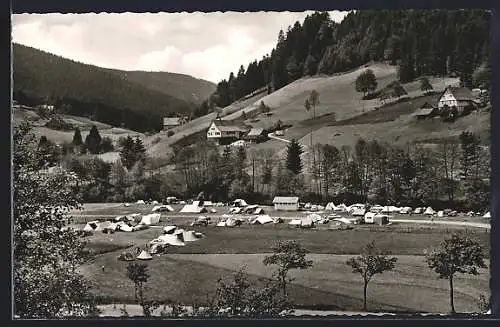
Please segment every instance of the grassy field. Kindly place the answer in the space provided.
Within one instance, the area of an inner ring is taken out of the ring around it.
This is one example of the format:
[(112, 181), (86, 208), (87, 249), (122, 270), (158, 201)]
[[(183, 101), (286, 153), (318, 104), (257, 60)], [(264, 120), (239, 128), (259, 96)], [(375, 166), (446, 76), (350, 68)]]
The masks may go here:
[[(126, 263), (117, 260), (118, 254), (125, 249), (133, 251), (159, 236), (162, 232), (161, 225), (174, 224), (188, 230), (193, 229), (203, 233), (206, 237), (182, 247), (170, 247), (166, 255), (156, 256), (148, 264), (151, 276), (146, 295), (163, 303), (174, 301), (180, 304), (206, 304), (207, 295), (214, 293), (219, 277), (227, 281), (238, 268), (246, 266), (252, 286), (261, 285), (270, 275), (270, 270), (262, 265), (263, 253), (270, 253), (273, 245), (279, 240), (298, 240), (309, 252), (314, 265), (310, 270), (294, 272), (295, 282), (290, 288), (291, 297), (298, 307), (334, 310), (359, 310), (362, 306), (362, 285), (359, 276), (351, 273), (349, 267), (345, 265), (346, 255), (356, 255), (367, 242), (374, 240), (379, 247), (399, 257), (398, 265), (394, 272), (375, 277), (369, 288), (369, 309), (375, 311), (407, 311), (446, 312), (448, 308), (448, 294), (446, 281), (440, 280), (426, 267), (423, 258), (425, 251), (436, 246), (453, 231), (465, 228), (453, 227), (397, 224), (384, 227), (365, 225), (356, 226), (353, 230), (340, 231), (328, 230), (326, 224), (310, 230), (293, 228), (286, 224), (270, 225), (244, 225), (232, 228), (223, 228), (212, 225), (205, 227), (189, 227), (192, 218), (185, 217), (180, 214), (163, 213), (160, 226), (130, 233), (118, 232), (111, 234), (96, 232), (86, 238), (88, 248), (97, 254), (95, 260), (81, 267), (81, 272), (92, 280), (94, 293), (99, 296), (107, 303), (133, 303), (133, 285), (126, 277)], [(463, 276), (456, 280), (456, 306), (459, 311), (476, 311), (476, 299), (479, 295), (488, 293), (488, 271), (483, 269), (478, 277)], [(94, 219), (100, 215), (115, 215), (136, 212), (149, 213), (152, 206), (134, 204), (127, 208), (120, 204), (85, 204), (83, 213), (95, 213)], [(485, 229), (467, 228), (467, 234), (478, 241), (486, 249), (485, 254), (489, 257), (490, 233)], [(229, 209), (218, 207), (218, 211)]]
[[(245, 267), (252, 285), (259, 286), (270, 276), (272, 268), (262, 265), (264, 254), (170, 254), (156, 257), (147, 264), (151, 275), (145, 293), (147, 297), (164, 303), (174, 301), (180, 304), (205, 304), (207, 297), (215, 291), (219, 279), (228, 280), (236, 270)], [(398, 256), (398, 261), (395, 271), (376, 276), (370, 284), (368, 291), (368, 300), (369, 310), (381, 311), (445, 312), (449, 311), (447, 281), (438, 279), (427, 267), (422, 256)], [(362, 306), (362, 286), (361, 277), (357, 274), (353, 274), (345, 262), (349, 256), (312, 254), (308, 256), (313, 260), (313, 267), (306, 271), (295, 271), (290, 274), (296, 279), (289, 288), (290, 296), (298, 307), (312, 307), (333, 310), (359, 310)], [(93, 289), (95, 294), (116, 303), (133, 303), (133, 284), (126, 278), (126, 263), (117, 260), (114, 253), (107, 253), (96, 258), (94, 263), (81, 267), (82, 273), (93, 281)], [(476, 300), (480, 294), (488, 294), (489, 272), (484, 268), (477, 277), (459, 276), (455, 283), (455, 301), (457, 310), (463, 312), (477, 311)], [(105, 266), (104, 271), (99, 267)]]

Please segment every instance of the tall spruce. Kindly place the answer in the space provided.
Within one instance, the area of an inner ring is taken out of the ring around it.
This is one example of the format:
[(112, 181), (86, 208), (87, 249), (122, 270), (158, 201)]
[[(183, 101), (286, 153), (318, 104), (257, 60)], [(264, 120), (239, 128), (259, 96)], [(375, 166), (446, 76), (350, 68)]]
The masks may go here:
[(83, 144), (83, 142), (80, 130), (77, 126), (74, 131), (74, 135), (73, 137), (72, 144), (75, 146), (79, 146)]
[(294, 139), (292, 139), (287, 148), (286, 167), (287, 169), (297, 175), (301, 173), (302, 171), (303, 166), (301, 158), (301, 154), (303, 153), (303, 149), (301, 144), (299, 143)]
[(93, 124), (85, 140), (85, 146), (88, 151), (92, 154), (99, 154), (100, 152), (100, 148), (102, 139), (98, 130), (96, 126), (94, 125)]

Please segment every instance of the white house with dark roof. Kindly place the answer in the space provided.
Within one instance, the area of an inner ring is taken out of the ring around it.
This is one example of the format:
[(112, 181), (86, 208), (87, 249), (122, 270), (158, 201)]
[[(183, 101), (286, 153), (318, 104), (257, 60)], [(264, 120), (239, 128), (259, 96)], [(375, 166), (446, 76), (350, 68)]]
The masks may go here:
[(471, 90), (465, 87), (456, 87), (448, 86), (444, 91), (438, 101), (438, 107), (439, 111), (446, 107), (450, 108), (452, 107), (456, 107), (459, 113), (463, 112), (465, 108), (470, 107), (476, 107), (475, 98)]
[(273, 202), (275, 210), (280, 211), (298, 211), (299, 209), (299, 198), (297, 197), (292, 197), (276, 196), (273, 200)]
[(240, 140), (247, 131), (247, 128), (237, 123), (227, 120), (217, 119), (212, 122), (207, 131), (207, 139), (215, 142), (219, 144), (229, 144), (234, 141)]

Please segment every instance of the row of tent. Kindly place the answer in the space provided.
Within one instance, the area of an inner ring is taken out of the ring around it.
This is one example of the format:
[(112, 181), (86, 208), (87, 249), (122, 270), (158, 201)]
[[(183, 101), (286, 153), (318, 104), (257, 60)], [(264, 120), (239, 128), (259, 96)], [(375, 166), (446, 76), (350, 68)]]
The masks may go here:
[(116, 231), (131, 232), (147, 229), (149, 225), (157, 225), (160, 221), (161, 215), (157, 213), (142, 216), (139, 222), (137, 223), (138, 218), (142, 215), (138, 214), (134, 214), (126, 216), (120, 216), (116, 217), (113, 221), (103, 221), (103, 222), (96, 220), (88, 222), (83, 229), (83, 231), (88, 232), (100, 231), (106, 233), (112, 233)]
[(301, 228), (312, 228), (316, 224), (326, 224), (330, 223), (330, 227), (334, 227), (335, 229), (342, 228), (351, 228), (352, 223), (349, 219), (336, 215), (330, 215), (326, 217), (322, 217), (319, 215), (314, 213), (309, 215), (304, 218), (299, 218), (293, 219), (287, 224)]
[(216, 226), (219, 227), (233, 227), (238, 226), (244, 223), (248, 223), (254, 225), (258, 224), (262, 225), (274, 223), (273, 224), (283, 223), (282, 219), (277, 217), (273, 218), (268, 215), (260, 215), (245, 219), (241, 217), (235, 217), (228, 215), (223, 215), (219, 221)]

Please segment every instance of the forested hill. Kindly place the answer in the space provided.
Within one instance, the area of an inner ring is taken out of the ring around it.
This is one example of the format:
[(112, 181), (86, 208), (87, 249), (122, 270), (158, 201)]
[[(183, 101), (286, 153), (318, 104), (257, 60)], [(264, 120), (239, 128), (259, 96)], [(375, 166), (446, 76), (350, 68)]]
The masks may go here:
[(237, 74), (231, 73), (229, 78), (218, 83), (213, 99), (218, 106), (223, 107), (249, 93), (266, 85), (272, 90), (278, 89), (304, 76), (319, 74), (330, 74), (347, 71), (373, 61), (385, 61), (399, 66), (399, 77), (402, 82), (408, 82), (421, 75), (455, 75), (460, 77), (464, 85), (472, 86), (472, 72), (490, 60), (490, 26), (491, 12), (483, 10), (432, 10), (376, 11), (352, 11), (339, 23), (332, 22), (327, 12), (316, 12), (306, 17), (301, 25), (298, 21), (285, 32), (280, 31), (276, 46), (271, 53), (260, 60), (250, 63), (246, 69), (242, 66)]
[(167, 72), (126, 71), (118, 70), (110, 70), (128, 80), (143, 85), (149, 89), (157, 91), (197, 105), (201, 104), (202, 101), (206, 99), (215, 91), (216, 87), (214, 83), (187, 75)]
[[(88, 117), (115, 126), (122, 126), (140, 132), (156, 130), (162, 128), (162, 117), (177, 114), (190, 114), (196, 106), (196, 101), (187, 101), (185, 96), (174, 90), (169, 95), (169, 90), (158, 91), (163, 86), (152, 83), (138, 82), (136, 78), (127, 78), (130, 74), (117, 74), (119, 72), (77, 62), (23, 45), (13, 44), (13, 61), (14, 99), (23, 104), (34, 105), (45, 103), (53, 104), (65, 113)], [(206, 83), (199, 83), (199, 87), (193, 82), (187, 92), (198, 94), (203, 97), (208, 93)], [(175, 83), (176, 76), (172, 74), (171, 83)], [(186, 85), (184, 76), (179, 83)]]

